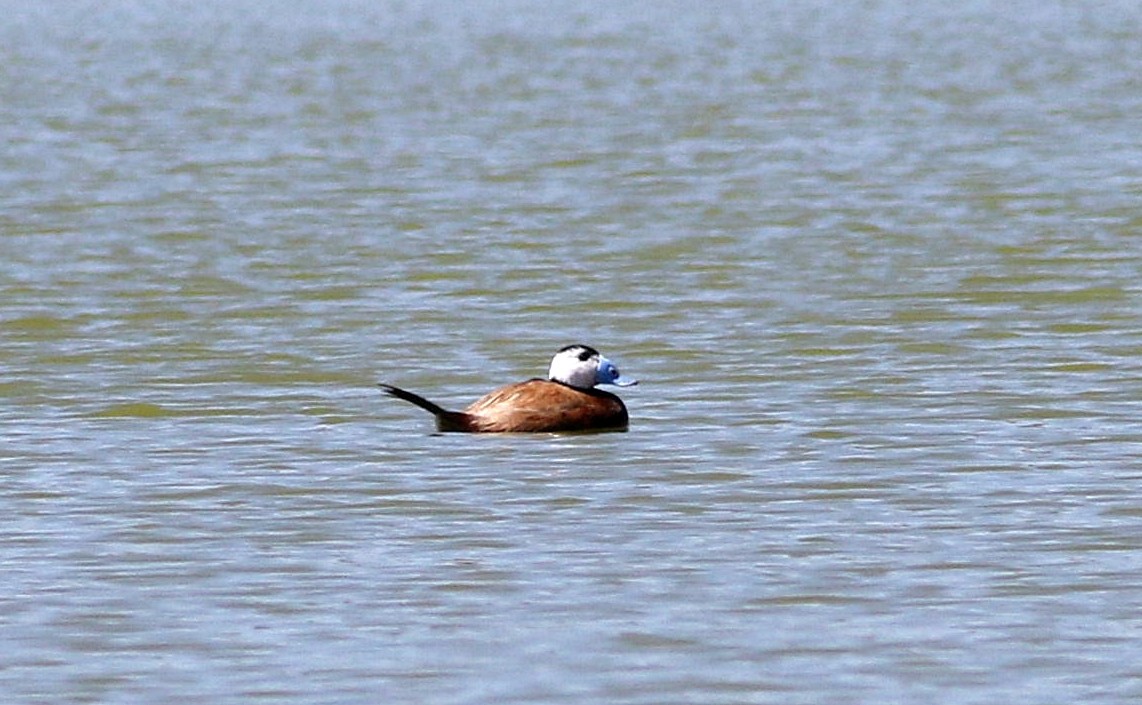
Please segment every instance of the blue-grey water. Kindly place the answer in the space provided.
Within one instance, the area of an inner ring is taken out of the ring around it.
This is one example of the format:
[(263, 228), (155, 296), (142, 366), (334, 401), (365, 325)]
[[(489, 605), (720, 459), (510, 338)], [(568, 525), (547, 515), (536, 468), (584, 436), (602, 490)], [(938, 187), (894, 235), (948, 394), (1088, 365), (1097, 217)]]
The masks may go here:
[[(244, 0), (0, 2), (0, 698), (4, 703), (571, 704), (1120, 704), (1142, 700), (1142, 6), (1135, 2), (829, 0), (687, 3)], [(553, 351), (573, 341), (595, 345), (643, 384), (621, 391), (633, 419), (628, 434), (533, 436), (434, 435), (428, 414), (380, 394), (375, 382), (399, 384), (455, 408), (500, 384), (543, 374)]]

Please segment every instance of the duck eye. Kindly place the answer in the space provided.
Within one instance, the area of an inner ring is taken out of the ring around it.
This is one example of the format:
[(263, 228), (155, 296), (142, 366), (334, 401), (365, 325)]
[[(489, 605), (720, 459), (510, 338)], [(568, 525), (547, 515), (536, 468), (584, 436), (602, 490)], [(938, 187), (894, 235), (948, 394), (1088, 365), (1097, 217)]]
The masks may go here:
[(581, 361), (587, 361), (591, 356), (591, 352), (584, 350), (579, 353), (578, 358)]

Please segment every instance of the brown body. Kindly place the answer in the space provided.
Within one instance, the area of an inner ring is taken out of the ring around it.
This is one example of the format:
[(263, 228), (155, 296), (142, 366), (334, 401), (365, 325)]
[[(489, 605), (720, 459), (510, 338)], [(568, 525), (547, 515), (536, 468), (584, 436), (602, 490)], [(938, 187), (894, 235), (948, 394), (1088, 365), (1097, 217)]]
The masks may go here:
[(447, 432), (552, 432), (626, 430), (629, 422), (627, 410), (621, 399), (613, 394), (593, 388), (583, 389), (551, 380), (533, 379), (499, 388), (485, 395), (461, 411), (449, 411), (413, 393), (388, 385), (380, 385), (388, 394), (419, 406), (436, 416), (437, 430)]

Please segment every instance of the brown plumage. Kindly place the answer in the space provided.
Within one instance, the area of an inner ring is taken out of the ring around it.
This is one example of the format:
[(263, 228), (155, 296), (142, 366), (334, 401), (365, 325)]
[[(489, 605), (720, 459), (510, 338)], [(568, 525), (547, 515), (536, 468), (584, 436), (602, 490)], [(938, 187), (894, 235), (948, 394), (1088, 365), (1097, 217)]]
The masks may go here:
[(438, 430), (444, 432), (555, 432), (625, 430), (630, 420), (625, 405), (617, 395), (593, 388), (581, 389), (559, 382), (537, 378), (503, 387), (486, 394), (461, 411), (449, 411), (418, 395), (391, 385), (379, 385), (390, 395), (414, 404), (434, 414)]

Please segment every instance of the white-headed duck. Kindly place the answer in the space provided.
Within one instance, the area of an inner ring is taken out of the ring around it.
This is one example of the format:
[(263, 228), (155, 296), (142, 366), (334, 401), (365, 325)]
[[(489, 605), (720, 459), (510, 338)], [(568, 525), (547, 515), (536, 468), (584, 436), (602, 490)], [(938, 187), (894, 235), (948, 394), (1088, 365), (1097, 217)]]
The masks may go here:
[(449, 411), (418, 395), (388, 384), (379, 385), (388, 394), (421, 407), (436, 416), (437, 430), (444, 432), (555, 432), (625, 430), (629, 421), (626, 407), (617, 395), (593, 388), (599, 384), (631, 386), (639, 382), (621, 376), (616, 366), (596, 350), (586, 345), (570, 345), (559, 350), (552, 359), (547, 379), (536, 378), (502, 387), (485, 395), (461, 411)]

